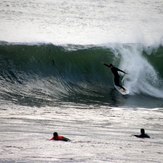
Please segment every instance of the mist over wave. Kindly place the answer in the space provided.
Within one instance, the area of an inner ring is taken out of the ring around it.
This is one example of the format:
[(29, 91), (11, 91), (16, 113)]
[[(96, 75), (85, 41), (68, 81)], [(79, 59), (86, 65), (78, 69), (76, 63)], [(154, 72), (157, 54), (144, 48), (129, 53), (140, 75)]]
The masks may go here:
[(44, 42), (56, 44), (75, 44), (79, 45), (116, 43), (140, 43), (146, 45), (154, 45), (158, 46), (163, 44), (163, 11), (162, 13), (163, 4), (163, 0), (148, 0), (146, 1), (142, 0), (136, 1), (132, 0), (120, 1), (109, 0), (97, 1), (88, 0), (76, 1), (71, 0), (67, 1), (63, 0), (32, 0), (27, 2), (19, 0), (11, 1), (13, 0), (2, 0), (0, 3), (0, 18), (1, 22), (0, 31), (0, 40), (11, 42)]

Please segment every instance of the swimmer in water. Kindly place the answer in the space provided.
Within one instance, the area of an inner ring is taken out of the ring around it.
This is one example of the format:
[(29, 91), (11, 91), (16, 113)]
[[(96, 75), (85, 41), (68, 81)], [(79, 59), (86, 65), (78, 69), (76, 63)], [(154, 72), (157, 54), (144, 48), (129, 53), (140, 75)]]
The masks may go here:
[(144, 128), (140, 129), (141, 134), (139, 135), (134, 135), (135, 137), (142, 138), (150, 138), (150, 136), (146, 134), (144, 129), (142, 129)]
[(50, 140), (63, 141), (69, 141), (71, 140), (63, 136), (59, 136), (57, 132), (55, 132), (54, 131), (53, 136)]

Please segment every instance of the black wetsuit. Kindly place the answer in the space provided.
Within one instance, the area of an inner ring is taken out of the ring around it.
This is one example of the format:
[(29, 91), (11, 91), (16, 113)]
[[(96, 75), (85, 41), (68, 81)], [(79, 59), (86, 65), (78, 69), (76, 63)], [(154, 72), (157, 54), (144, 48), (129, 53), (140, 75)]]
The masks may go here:
[(150, 136), (146, 134), (144, 129), (142, 129), (140, 130), (141, 134), (139, 135), (134, 135), (135, 137), (142, 138), (150, 138)]
[(139, 135), (134, 135), (135, 137), (142, 138), (150, 138), (150, 136), (146, 134), (141, 134)]
[(125, 89), (121, 84), (120, 79), (120, 75), (119, 77), (118, 71), (125, 73), (125, 72), (117, 68), (112, 65), (113, 66), (109, 67), (109, 65), (105, 64), (104, 65), (110, 68), (112, 72), (114, 76), (114, 83), (115, 85), (120, 87), (121, 88), (125, 90)]

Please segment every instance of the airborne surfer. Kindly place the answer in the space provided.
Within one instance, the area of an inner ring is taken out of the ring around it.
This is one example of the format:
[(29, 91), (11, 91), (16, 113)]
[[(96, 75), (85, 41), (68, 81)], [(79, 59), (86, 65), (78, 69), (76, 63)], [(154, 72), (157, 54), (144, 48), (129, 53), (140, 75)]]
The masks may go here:
[(125, 74), (127, 73), (119, 69), (111, 64), (109, 65), (104, 63), (105, 66), (110, 68), (114, 76), (114, 84), (119, 87), (123, 89), (123, 91), (127, 91), (126, 90), (121, 84), (120, 80), (120, 76), (118, 72), (119, 71), (124, 73)]

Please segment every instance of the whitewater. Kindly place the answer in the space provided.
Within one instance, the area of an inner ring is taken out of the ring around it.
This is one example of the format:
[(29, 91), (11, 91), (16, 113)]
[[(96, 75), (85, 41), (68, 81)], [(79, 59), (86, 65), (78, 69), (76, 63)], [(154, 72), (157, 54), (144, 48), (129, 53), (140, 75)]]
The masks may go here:
[[(91, 163), (116, 162), (120, 163), (155, 162), (161, 163), (163, 159), (162, 153), (163, 135), (163, 44), (163, 0), (140, 0), (136, 1), (132, 0), (71, 0), (67, 1), (63, 0), (1, 0), (0, 3), (0, 162), (4, 163), (15, 162), (34, 162)], [(124, 76), (121, 74), (124, 80), (124, 85), (130, 92), (128, 96), (123, 96), (114, 89), (113, 77), (110, 70), (103, 65), (105, 63), (112, 64), (128, 73)], [(71, 142), (61, 142), (49, 141), (54, 131), (71, 139)], [(149, 139), (138, 139), (132, 135), (139, 134), (140, 128), (145, 128), (147, 133), (152, 137)]]

